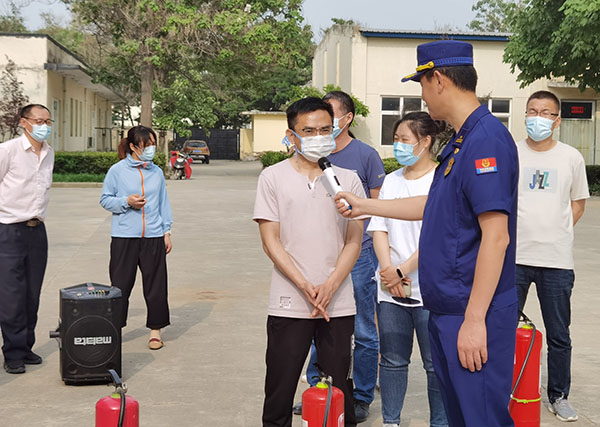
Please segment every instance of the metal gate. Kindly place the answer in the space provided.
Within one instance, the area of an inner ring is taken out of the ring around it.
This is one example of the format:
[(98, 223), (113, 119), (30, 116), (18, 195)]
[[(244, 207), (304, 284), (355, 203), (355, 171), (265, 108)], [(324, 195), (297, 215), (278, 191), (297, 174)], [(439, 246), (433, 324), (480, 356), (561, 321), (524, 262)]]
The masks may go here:
[(191, 139), (197, 139), (206, 141), (210, 150), (210, 159), (239, 160), (240, 156), (239, 129), (213, 129), (209, 131), (210, 136), (207, 136), (205, 130), (200, 128), (191, 128), (192, 133), (191, 137), (184, 137), (176, 136), (175, 141), (177, 146), (181, 147), (186, 140)]

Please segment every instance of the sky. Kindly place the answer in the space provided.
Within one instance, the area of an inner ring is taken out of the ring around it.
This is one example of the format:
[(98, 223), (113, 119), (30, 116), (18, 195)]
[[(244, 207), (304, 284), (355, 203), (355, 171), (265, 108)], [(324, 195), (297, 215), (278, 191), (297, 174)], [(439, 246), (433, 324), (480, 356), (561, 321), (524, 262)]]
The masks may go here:
[[(465, 29), (467, 24), (475, 17), (471, 9), (476, 0), (423, 0), (417, 1), (395, 0), (304, 0), (303, 11), (306, 23), (310, 24), (315, 34), (315, 41), (320, 41), (319, 30), (329, 27), (333, 17), (353, 20), (364, 27), (379, 29), (412, 30), (434, 30), (440, 27), (458, 29)], [(39, 28), (42, 23), (40, 13), (49, 11), (66, 20), (69, 15), (66, 6), (59, 0), (13, 0), (19, 5), (27, 27), (32, 30)], [(5, 13), (8, 8), (9, 0), (0, 0), (0, 13)]]

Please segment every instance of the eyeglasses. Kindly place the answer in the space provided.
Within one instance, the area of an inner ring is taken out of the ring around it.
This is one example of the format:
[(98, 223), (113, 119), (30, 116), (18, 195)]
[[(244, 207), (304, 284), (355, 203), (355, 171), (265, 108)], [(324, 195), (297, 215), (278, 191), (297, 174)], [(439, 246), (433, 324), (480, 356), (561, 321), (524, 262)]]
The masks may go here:
[(546, 109), (541, 111), (538, 111), (532, 108), (526, 111), (526, 116), (528, 117), (532, 117), (541, 116), (541, 117), (553, 120), (554, 118), (558, 117), (559, 113), (554, 113), (550, 110)]
[(333, 126), (324, 126), (326, 127), (316, 128), (312, 128), (308, 127), (301, 129), (301, 133), (305, 136), (310, 137), (320, 135), (331, 135), (333, 132)]
[(54, 120), (48, 119), (47, 120), (41, 119), (36, 119), (29, 117), (23, 117), (33, 122), (33, 124), (40, 125), (47, 124), (45, 125), (51, 126), (54, 122)]

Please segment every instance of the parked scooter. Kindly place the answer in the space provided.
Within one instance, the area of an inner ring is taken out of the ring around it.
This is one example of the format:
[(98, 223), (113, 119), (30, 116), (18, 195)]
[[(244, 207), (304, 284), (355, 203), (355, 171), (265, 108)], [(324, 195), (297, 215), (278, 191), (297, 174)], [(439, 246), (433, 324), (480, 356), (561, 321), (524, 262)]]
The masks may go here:
[(171, 166), (171, 170), (170, 175), (171, 179), (190, 179), (192, 173), (191, 164), (193, 160), (187, 153), (180, 151), (172, 151), (170, 161)]

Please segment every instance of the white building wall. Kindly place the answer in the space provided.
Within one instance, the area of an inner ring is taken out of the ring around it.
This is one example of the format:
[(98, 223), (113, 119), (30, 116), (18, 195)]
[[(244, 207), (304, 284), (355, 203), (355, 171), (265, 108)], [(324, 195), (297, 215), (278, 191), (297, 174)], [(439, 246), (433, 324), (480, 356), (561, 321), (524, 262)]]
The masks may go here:
[(117, 141), (111, 141), (111, 130), (98, 128), (112, 128), (112, 103), (94, 91), (84, 87), (76, 81), (57, 72), (43, 69), (45, 63), (76, 65), (85, 68), (85, 64), (45, 36), (33, 35), (9, 36), (0, 34), (0, 70), (4, 69), (7, 63), (7, 55), (17, 66), (17, 76), (23, 84), (24, 93), (29, 97), (30, 103), (39, 103), (48, 107), (55, 121), (50, 142), (56, 150), (77, 151), (104, 151), (116, 148)]
[[(416, 46), (435, 39), (364, 37), (357, 28), (333, 27), (316, 49), (313, 64), (313, 85), (320, 88), (329, 83), (335, 83), (337, 69), (341, 88), (357, 97), (369, 107), (370, 112), (367, 118), (357, 117), (355, 126), (350, 129), (357, 137), (377, 149), (382, 157), (393, 157), (392, 145), (382, 145), (382, 97), (421, 97), (421, 86), (414, 82), (401, 83), (401, 78), (416, 69)], [(492, 112), (505, 121), (515, 140), (523, 139), (526, 135), (525, 122), (526, 100), (536, 90), (550, 90), (562, 100), (588, 100), (600, 103), (600, 95), (590, 90), (581, 93), (575, 88), (556, 87), (556, 83), (540, 80), (524, 88), (520, 88), (516, 78), (518, 70), (511, 74), (509, 65), (502, 62), (506, 41), (483, 40), (471, 42), (474, 49), (474, 63), (478, 73), (477, 95), (481, 98), (490, 98), (494, 100), (508, 100), (510, 107), (509, 113)], [(600, 130), (598, 107), (595, 112), (596, 129), (594, 142), (587, 142), (588, 150), (586, 161), (600, 163)], [(577, 147), (580, 141), (563, 141)], [(336, 60), (339, 56), (341, 66), (336, 67)], [(336, 46), (341, 54), (336, 56)], [(560, 130), (554, 136), (559, 139)]]

